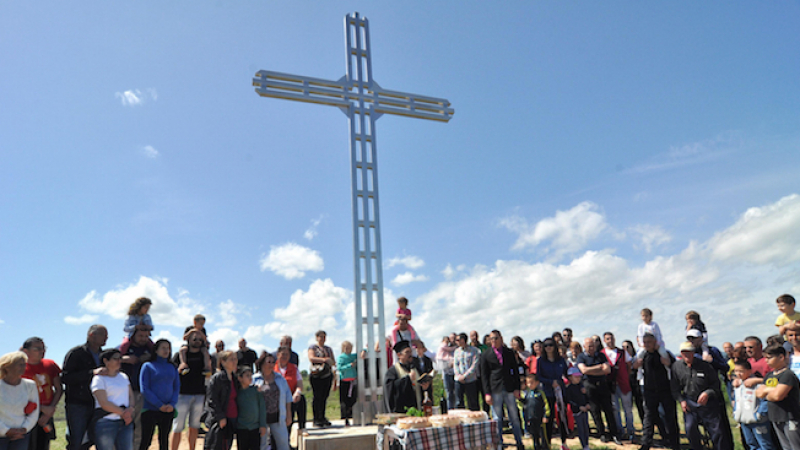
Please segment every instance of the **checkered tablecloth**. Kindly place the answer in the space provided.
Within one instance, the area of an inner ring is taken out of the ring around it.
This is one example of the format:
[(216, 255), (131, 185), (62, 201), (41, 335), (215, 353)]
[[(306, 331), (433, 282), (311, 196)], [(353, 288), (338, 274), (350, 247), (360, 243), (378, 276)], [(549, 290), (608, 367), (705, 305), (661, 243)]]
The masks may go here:
[(499, 436), (497, 432), (497, 421), (492, 420), (484, 422), (449, 427), (403, 430), (393, 426), (384, 429), (385, 436), (390, 448), (400, 448), (404, 450), (487, 450), (496, 449), (499, 444)]

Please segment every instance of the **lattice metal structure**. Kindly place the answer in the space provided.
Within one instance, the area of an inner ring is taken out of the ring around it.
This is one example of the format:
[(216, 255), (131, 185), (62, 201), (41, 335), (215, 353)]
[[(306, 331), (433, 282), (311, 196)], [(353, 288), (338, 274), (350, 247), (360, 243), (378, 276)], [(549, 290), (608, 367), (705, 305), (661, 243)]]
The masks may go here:
[(376, 341), (382, 348), (386, 329), (384, 307), (380, 223), (377, 171), (377, 144), (375, 122), (383, 113), (416, 118), (448, 122), (455, 113), (448, 100), (382, 89), (373, 79), (372, 71), (368, 20), (356, 13), (345, 16), (346, 75), (335, 81), (262, 70), (256, 73), (253, 83), (259, 96), (263, 96), (339, 107), (349, 119), (351, 165), (355, 302), (355, 350), (367, 349), (367, 371), (362, 363), (358, 365), (358, 402), (354, 411), (354, 420), (362, 426), (372, 421), (375, 413), (382, 411), (382, 383), (387, 366), (386, 351), (375, 352)]

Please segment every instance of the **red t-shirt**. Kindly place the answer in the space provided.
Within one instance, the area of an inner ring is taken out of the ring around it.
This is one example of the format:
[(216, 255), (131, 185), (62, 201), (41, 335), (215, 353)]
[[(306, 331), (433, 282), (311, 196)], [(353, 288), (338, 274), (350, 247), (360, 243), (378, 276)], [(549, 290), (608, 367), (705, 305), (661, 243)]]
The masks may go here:
[(753, 358), (748, 358), (748, 361), (751, 365), (752, 370), (754, 373), (757, 372), (764, 378), (768, 372), (772, 371), (772, 369), (767, 363), (767, 358), (762, 356), (762, 358), (757, 361)]
[(26, 364), (26, 369), (23, 378), (30, 379), (36, 383), (39, 395), (41, 405), (48, 406), (51, 404), (54, 394), (54, 380), (61, 375), (61, 370), (57, 364), (52, 360), (46, 359), (42, 359), (41, 363), (36, 365)]
[(300, 375), (296, 365), (287, 362), (287, 366), (285, 370), (280, 368), (280, 366), (277, 361), (274, 367), (274, 371), (280, 373), (284, 377), (288, 384), (291, 392), (294, 393), (297, 387), (297, 382)]

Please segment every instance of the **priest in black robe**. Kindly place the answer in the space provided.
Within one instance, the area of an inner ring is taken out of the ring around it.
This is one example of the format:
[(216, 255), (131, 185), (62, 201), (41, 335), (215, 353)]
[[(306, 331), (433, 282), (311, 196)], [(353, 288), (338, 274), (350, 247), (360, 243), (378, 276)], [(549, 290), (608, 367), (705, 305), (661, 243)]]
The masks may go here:
[(422, 392), (430, 387), (430, 379), (419, 373), (414, 362), (413, 352), (409, 341), (402, 340), (396, 343), (393, 349), (397, 355), (397, 362), (387, 370), (384, 382), (384, 400), (388, 412), (399, 413), (405, 413), (407, 408), (413, 408), (422, 409)]

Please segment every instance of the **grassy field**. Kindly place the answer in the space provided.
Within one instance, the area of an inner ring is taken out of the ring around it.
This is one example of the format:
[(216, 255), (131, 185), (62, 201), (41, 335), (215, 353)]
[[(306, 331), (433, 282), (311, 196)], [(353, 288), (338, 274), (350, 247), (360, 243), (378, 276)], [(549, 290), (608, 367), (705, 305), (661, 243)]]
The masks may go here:
[[(63, 400), (59, 405), (55, 418), (57, 438), (52, 444), (51, 448), (56, 449), (62, 449), (66, 448), (66, 441), (65, 437), (66, 427), (66, 422), (64, 414)], [(326, 404), (326, 416), (329, 420), (340, 419), (339, 395), (338, 391), (331, 393)], [(307, 419), (310, 423), (312, 419), (311, 402), (313, 398), (313, 393), (307, 378), (304, 377), (304, 392), (308, 404), (307, 413)], [(434, 402), (437, 406), (443, 393), (443, 386), (441, 377), (437, 376), (434, 380)], [(744, 450), (741, 440), (739, 429), (733, 428), (733, 437), (736, 450)], [(637, 431), (641, 429), (641, 423), (637, 414), (634, 410), (634, 418)], [(613, 449), (618, 448), (615, 446), (591, 446), (593, 450)], [(682, 437), (682, 448), (688, 448), (688, 442), (685, 437)], [(678, 407), (679, 423), (683, 424), (683, 416)], [(555, 444), (557, 440), (553, 440), (553, 449), (558, 450), (559, 446)], [(736, 425), (729, 413), (729, 417), (734, 428)]]

